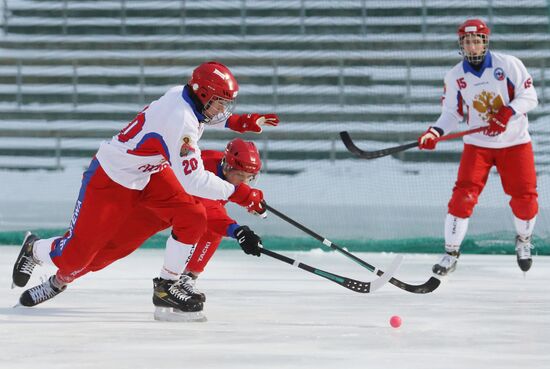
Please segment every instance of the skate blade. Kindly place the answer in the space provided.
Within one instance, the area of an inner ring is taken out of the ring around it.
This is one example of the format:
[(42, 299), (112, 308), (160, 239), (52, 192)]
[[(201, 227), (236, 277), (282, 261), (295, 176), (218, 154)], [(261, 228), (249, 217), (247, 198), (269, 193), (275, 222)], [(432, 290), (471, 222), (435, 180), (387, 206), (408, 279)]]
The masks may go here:
[(194, 312), (184, 312), (173, 308), (167, 307), (156, 307), (154, 314), (154, 319), (158, 321), (181, 322), (206, 322), (207, 320), (206, 316), (204, 315), (202, 311)]

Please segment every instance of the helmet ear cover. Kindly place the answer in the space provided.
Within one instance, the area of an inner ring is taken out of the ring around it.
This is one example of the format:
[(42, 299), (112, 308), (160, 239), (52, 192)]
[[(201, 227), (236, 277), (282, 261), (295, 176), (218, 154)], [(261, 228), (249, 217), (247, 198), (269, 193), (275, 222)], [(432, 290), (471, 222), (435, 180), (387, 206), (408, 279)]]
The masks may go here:
[(196, 83), (192, 86), (193, 91), (203, 106), (205, 106), (204, 105), (203, 101), (207, 101), (208, 94), (208, 90), (204, 87), (200, 86)]

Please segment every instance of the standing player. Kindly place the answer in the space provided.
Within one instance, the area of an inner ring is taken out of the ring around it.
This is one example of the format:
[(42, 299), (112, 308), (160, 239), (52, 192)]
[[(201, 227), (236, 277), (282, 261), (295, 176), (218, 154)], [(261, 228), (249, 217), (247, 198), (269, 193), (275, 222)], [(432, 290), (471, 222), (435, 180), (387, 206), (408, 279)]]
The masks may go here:
[(231, 115), (238, 91), (237, 81), (227, 67), (218, 62), (206, 62), (195, 69), (187, 85), (174, 87), (140, 113), (132, 122), (110, 141), (102, 143), (90, 166), (83, 176), (82, 184), (68, 231), (64, 236), (41, 240), (31, 233), (26, 237), (13, 269), (13, 284), (22, 287), (26, 285), (36, 264), (46, 263), (55, 265), (59, 270), (44, 283), (27, 290), (21, 295), (20, 304), (27, 306), (33, 306), (52, 298), (61, 292), (88, 267), (95, 257), (113, 241), (129, 238), (143, 242), (150, 236), (150, 227), (140, 222), (152, 214), (173, 226), (172, 234), (167, 241), (167, 252), (160, 278), (168, 280), (162, 299), (164, 303), (173, 305), (183, 311), (202, 310), (202, 302), (187, 293), (184, 283), (178, 280), (185, 264), (180, 261), (189, 258), (194, 247), (206, 230), (207, 222), (205, 207), (194, 196), (232, 201), (256, 213), (266, 212), (261, 203), (263, 196), (261, 191), (250, 187), (245, 183), (236, 186), (204, 169), (198, 142), (206, 125), (225, 125), (233, 130), (260, 132), (264, 124), (276, 126), (279, 120), (275, 114)]
[(455, 129), (463, 118), (471, 128), (488, 125), (485, 132), (464, 136), (464, 148), (458, 172), (458, 176), (449, 204), (445, 224), (445, 253), (439, 262), (433, 266), (433, 273), (444, 275), (455, 270), (460, 251), (460, 246), (466, 234), (468, 222), (493, 165), (497, 167), (505, 193), (511, 196), (510, 204), (514, 216), (517, 262), (521, 270), (525, 272), (531, 268), (531, 238), (538, 210), (535, 165), (528, 125), (527, 113), (537, 106), (538, 102), (532, 79), (522, 62), (513, 56), (492, 52), (488, 50), (490, 30), (481, 19), (469, 19), (459, 26), (458, 33), (460, 52), (464, 59), (446, 74), (442, 113), (439, 118), (419, 139), (419, 148), (431, 150), (435, 148), (436, 138)]

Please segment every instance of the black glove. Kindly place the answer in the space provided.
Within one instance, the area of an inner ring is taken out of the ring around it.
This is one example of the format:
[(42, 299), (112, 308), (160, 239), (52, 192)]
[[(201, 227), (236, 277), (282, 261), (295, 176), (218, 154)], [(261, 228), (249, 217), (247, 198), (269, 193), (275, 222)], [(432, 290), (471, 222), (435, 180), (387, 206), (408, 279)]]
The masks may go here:
[(260, 250), (261, 238), (257, 235), (247, 226), (241, 226), (236, 228), (234, 232), (235, 237), (240, 246), (246, 254), (260, 256)]

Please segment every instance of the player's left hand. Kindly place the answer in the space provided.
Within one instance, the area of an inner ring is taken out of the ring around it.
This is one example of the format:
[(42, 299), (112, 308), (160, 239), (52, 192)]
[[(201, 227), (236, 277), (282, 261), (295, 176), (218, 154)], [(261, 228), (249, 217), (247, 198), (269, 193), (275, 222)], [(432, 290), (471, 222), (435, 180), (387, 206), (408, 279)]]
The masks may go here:
[(263, 114), (251, 113), (242, 115), (232, 114), (227, 121), (227, 126), (231, 129), (240, 133), (249, 132), (262, 133), (262, 126), (266, 125), (273, 126), (277, 126), (279, 122), (279, 117), (275, 114)]
[(514, 114), (514, 110), (507, 106), (502, 106), (497, 113), (490, 116), (488, 120), (489, 126), (486, 131), (486, 135), (492, 136), (497, 135), (505, 131), (508, 123), (510, 119)]
[(237, 241), (245, 253), (251, 255), (260, 256), (261, 238), (257, 235), (247, 226), (241, 226), (234, 230), (234, 235)]
[(420, 150), (434, 150), (437, 143), (436, 139), (440, 137), (443, 133), (442, 128), (430, 126), (427, 131), (418, 138), (418, 146)]

